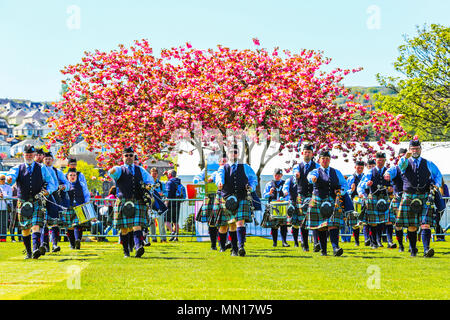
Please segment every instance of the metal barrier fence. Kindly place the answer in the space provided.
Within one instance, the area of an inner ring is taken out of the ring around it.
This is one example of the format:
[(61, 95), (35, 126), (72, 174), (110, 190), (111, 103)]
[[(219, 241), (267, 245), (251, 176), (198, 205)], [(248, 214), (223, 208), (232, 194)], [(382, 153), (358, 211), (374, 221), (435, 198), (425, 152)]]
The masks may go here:
[[(179, 231), (177, 237), (185, 237), (196, 238), (200, 240), (209, 238), (206, 223), (199, 223), (195, 221), (195, 216), (203, 203), (203, 199), (162, 199), (167, 201), (181, 202), (177, 223), (178, 221)], [(103, 199), (92, 199), (91, 202), (96, 210), (97, 218), (97, 222), (92, 222), (84, 228), (90, 229), (90, 234), (84, 235), (84, 237), (96, 237), (100, 239), (107, 237), (118, 237), (118, 230), (112, 229), (112, 213), (115, 200), (102, 198)], [(17, 220), (17, 211), (15, 205), (17, 198), (4, 198), (0, 200), (0, 241), (4, 241), (7, 237), (21, 236)], [(158, 215), (152, 212), (150, 215), (152, 223), (149, 227), (149, 235), (150, 239), (160, 238), (160, 240), (166, 240), (174, 235), (167, 231), (166, 227), (170, 228), (174, 226), (170, 221), (169, 211), (164, 214)], [(263, 228), (252, 223), (247, 223), (246, 236), (270, 237), (271, 228)], [(255, 211), (255, 218), (260, 224), (263, 214), (267, 200), (261, 199), (263, 211)], [(447, 212), (446, 219), (450, 221), (450, 197), (445, 199), (447, 204), (446, 211)], [(343, 240), (353, 235), (343, 228), (340, 234)], [(434, 232), (433, 237), (443, 235), (450, 235), (446, 233), (438, 233)], [(16, 221), (16, 225), (12, 225), (11, 221)], [(62, 228), (61, 236), (65, 235)]]

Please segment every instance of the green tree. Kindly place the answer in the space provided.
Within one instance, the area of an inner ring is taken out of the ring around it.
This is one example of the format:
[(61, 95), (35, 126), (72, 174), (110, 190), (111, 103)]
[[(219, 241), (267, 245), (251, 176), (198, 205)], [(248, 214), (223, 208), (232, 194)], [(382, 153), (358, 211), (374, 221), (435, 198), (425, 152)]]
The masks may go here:
[[(78, 160), (80, 161), (77, 161), (77, 171), (81, 172), (85, 176), (87, 183), (89, 191), (94, 191), (94, 189), (100, 192), (101, 194), (102, 190), (102, 186), (103, 182), (99, 179), (100, 177), (99, 169), (98, 169), (93, 166), (82, 160)], [(68, 169), (69, 168), (66, 168), (65, 173), (67, 173)]]
[(380, 84), (394, 91), (396, 95), (390, 96), (376, 94), (375, 106), (395, 114), (403, 114), (402, 126), (411, 133), (419, 135), (424, 140), (448, 141), (450, 137), (450, 28), (442, 25), (432, 24), (429, 26), (417, 27), (417, 34), (414, 38), (404, 37), (405, 43), (399, 47), (400, 55), (394, 64), (395, 70), (401, 73), (403, 77), (384, 77), (377, 73), (377, 79)]

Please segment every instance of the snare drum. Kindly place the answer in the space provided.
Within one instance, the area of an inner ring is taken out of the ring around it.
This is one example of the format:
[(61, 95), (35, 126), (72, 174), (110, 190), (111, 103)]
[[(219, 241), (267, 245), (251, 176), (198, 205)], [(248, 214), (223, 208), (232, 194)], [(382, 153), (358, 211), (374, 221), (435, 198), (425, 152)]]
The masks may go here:
[(353, 202), (355, 211), (359, 214), (361, 214), (363, 205), (363, 199), (361, 199), (358, 197), (354, 197)]
[(97, 215), (93, 206), (92, 203), (89, 202), (84, 204), (77, 206), (73, 208), (76, 215), (78, 219), (80, 224), (82, 224), (88, 222), (92, 220), (97, 219)]
[(289, 206), (289, 201), (274, 201), (270, 202), (270, 208), (271, 212), (270, 213), (270, 219), (274, 220), (279, 219), (287, 219), (287, 210)]

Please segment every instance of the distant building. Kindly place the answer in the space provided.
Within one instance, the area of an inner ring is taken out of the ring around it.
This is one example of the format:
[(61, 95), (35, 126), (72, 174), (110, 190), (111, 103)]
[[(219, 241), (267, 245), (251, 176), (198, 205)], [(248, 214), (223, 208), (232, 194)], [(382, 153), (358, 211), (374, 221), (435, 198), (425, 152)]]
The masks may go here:
[(25, 136), (28, 138), (36, 137), (41, 136), (40, 132), (39, 127), (32, 123), (28, 123), (24, 122), (23, 123), (19, 125), (13, 129), (13, 134), (16, 136)]
[(24, 110), (20, 109), (15, 111), (7, 118), (7, 120), (9, 124), (18, 125), (22, 124), (24, 118), (27, 114)]
[(12, 146), (10, 150), (10, 154), (13, 158), (17, 153), (23, 153), (25, 145), (32, 145), (37, 148), (41, 147), (45, 144), (43, 140), (39, 138), (37, 139), (27, 139), (20, 142)]
[(34, 111), (30, 111), (23, 119), (23, 123), (33, 123), (36, 121), (40, 123), (41, 125), (46, 123), (48, 116), (40, 111), (38, 110), (32, 110)]
[(9, 158), (10, 154), (11, 145), (5, 141), (0, 141), (0, 154), (6, 154), (7, 158), (8, 156)]

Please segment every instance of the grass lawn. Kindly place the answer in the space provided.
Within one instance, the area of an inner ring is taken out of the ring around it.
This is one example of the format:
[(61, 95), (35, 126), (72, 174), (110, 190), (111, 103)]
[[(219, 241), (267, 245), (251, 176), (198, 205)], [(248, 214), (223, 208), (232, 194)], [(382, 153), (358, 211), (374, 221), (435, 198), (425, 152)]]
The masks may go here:
[[(263, 299), (414, 299), (448, 299), (450, 295), (450, 242), (431, 242), (437, 254), (432, 258), (423, 258), (422, 245), (418, 243), (419, 253), (416, 258), (410, 257), (408, 252), (399, 253), (398, 249), (355, 247), (353, 243), (341, 243), (345, 254), (340, 257), (322, 257), (319, 253), (304, 252), (299, 248), (272, 247), (272, 241), (262, 238), (248, 237), (246, 246), (247, 257), (231, 257), (229, 251), (222, 253), (211, 251), (208, 242), (191, 242), (190, 237), (177, 243), (152, 243), (141, 259), (124, 259), (120, 245), (112, 237), (109, 243), (83, 242), (80, 251), (69, 250), (67, 241), (61, 243), (62, 251), (54, 254), (48, 254), (36, 260), (23, 260), (23, 243), (0, 243), (0, 299), (207, 299)], [(333, 251), (329, 243), (329, 255)]]

